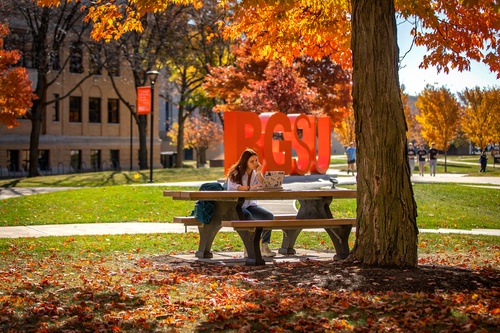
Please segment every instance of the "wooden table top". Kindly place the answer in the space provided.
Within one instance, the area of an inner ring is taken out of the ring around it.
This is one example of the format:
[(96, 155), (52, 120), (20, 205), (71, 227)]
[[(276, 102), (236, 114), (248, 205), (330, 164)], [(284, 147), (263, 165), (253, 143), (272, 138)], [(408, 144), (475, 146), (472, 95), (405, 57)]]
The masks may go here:
[(164, 191), (164, 196), (172, 197), (175, 200), (200, 200), (223, 201), (236, 201), (241, 198), (246, 200), (257, 199), (274, 200), (307, 199), (317, 199), (325, 197), (340, 198), (356, 198), (357, 192), (356, 190), (343, 190), (333, 189), (331, 190), (293, 190), (271, 191), (262, 190), (260, 191), (182, 191), (174, 191), (168, 190)]

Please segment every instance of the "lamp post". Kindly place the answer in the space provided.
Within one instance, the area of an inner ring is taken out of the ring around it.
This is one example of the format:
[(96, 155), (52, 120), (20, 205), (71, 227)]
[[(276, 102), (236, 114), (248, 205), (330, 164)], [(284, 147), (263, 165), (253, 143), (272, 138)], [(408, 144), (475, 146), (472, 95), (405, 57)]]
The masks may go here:
[(154, 86), (157, 78), (160, 73), (157, 71), (149, 71), (145, 73), (149, 77), (151, 85), (151, 93), (150, 116), (150, 177), (149, 182), (151, 183), (155, 182), (153, 180), (153, 143), (154, 121)]
[(130, 105), (130, 171), (134, 170), (133, 169), (133, 115), (135, 107), (135, 105)]

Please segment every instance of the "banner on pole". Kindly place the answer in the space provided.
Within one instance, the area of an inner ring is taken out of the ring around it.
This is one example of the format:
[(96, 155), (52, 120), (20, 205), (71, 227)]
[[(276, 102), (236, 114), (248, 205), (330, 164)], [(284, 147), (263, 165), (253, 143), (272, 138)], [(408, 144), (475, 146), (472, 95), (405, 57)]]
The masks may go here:
[(137, 112), (140, 116), (141, 115), (149, 114), (151, 110), (151, 89), (148, 85), (144, 87), (138, 87), (137, 90)]

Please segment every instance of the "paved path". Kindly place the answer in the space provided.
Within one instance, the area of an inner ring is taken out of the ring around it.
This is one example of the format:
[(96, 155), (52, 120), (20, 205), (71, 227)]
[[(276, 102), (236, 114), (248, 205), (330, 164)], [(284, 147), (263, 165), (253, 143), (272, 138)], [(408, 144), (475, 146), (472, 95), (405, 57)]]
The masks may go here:
[[(7, 227), (0, 227), (0, 238), (40, 237), (47, 236), (99, 235), (110, 234), (134, 234), (157, 233), (180, 233), (185, 232), (185, 228), (182, 224), (170, 223), (150, 223), (128, 222), (126, 223), (101, 223), (79, 224), (42, 225)], [(449, 174), (439, 174), (434, 177), (427, 175), (423, 177), (416, 175), (412, 176), (412, 182), (416, 183), (439, 182), (448, 182), (460, 184), (464, 186), (485, 186), (500, 190), (500, 177), (469, 177), (465, 175)], [(0, 199), (6, 199), (19, 196), (48, 193), (54, 191), (63, 191), (73, 188), (1, 188)], [(329, 176), (319, 177), (307, 178), (304, 182), (295, 181), (285, 183), (283, 187), (291, 189), (315, 189), (325, 187), (331, 188)], [(451, 229), (421, 229), (420, 232), (471, 234), (500, 236), (500, 230), (486, 229), (463, 230)], [(290, 213), (295, 212), (295, 204), (293, 200), (277, 202), (260, 200), (261, 204), (275, 213)], [(355, 184), (356, 178), (352, 176), (346, 176), (345, 172), (330, 170), (329, 175), (338, 176), (339, 186), (351, 184)], [(191, 182), (156, 184), (144, 184), (144, 186), (200, 186), (203, 182)], [(197, 231), (197, 227), (189, 227), (187, 231)], [(222, 231), (231, 231), (231, 228), (223, 228)], [(319, 229), (311, 229), (316, 231)]]

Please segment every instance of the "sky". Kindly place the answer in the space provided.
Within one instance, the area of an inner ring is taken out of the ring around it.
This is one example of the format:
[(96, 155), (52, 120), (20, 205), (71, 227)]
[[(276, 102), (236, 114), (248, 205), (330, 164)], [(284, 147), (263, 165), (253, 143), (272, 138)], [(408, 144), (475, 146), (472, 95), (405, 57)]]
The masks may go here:
[[(477, 86), (484, 88), (496, 86), (500, 88), (500, 81), (495, 74), (490, 72), (487, 66), (477, 62), (471, 62), (471, 71), (465, 72), (461, 72), (454, 70), (450, 70), (449, 75), (441, 72), (438, 75), (436, 67), (432, 67), (428, 69), (419, 69), (418, 67), (427, 51), (425, 47), (419, 47), (413, 46), (412, 50), (405, 57), (401, 64), (402, 66), (399, 73), (400, 84), (405, 86), (405, 92), (410, 95), (416, 96), (429, 84), (438, 88), (443, 86), (448, 89), (453, 93), (461, 92), (466, 88), (473, 88)], [(398, 42), (400, 55), (404, 55), (410, 48), (412, 39), (410, 33), (411, 26), (407, 23), (398, 25)]]

